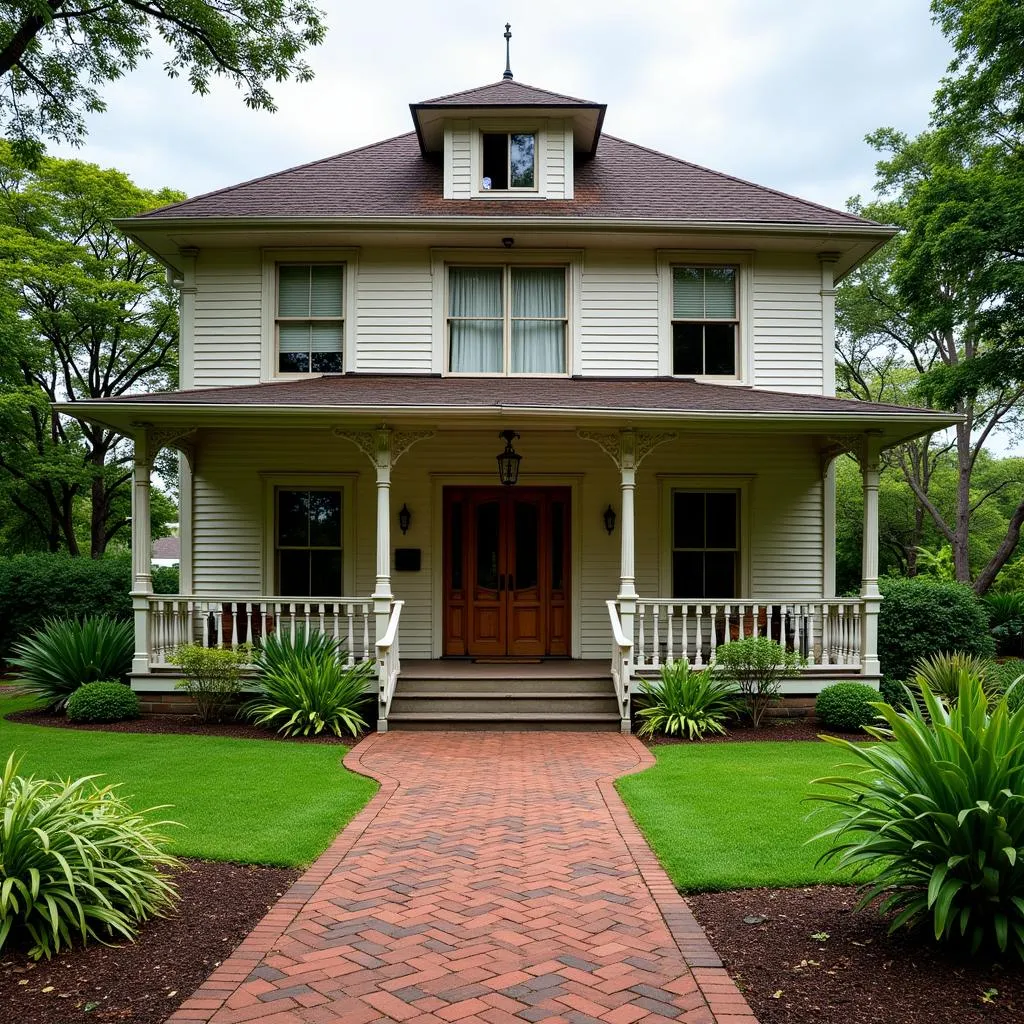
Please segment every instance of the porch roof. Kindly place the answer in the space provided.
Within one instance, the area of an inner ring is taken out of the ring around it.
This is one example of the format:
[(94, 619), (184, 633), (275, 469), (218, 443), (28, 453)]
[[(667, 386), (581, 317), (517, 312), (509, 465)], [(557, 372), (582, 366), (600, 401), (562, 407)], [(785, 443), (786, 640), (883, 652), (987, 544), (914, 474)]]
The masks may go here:
[(315, 425), (338, 420), (372, 422), (382, 420), (432, 422), (508, 418), (601, 424), (659, 423), (672, 426), (735, 431), (769, 429), (773, 431), (828, 434), (878, 431), (884, 447), (958, 423), (959, 416), (946, 412), (744, 386), (706, 383), (684, 378), (446, 377), (435, 375), (392, 375), (342, 374), (256, 384), (123, 396), (115, 399), (56, 404), (57, 411), (131, 435), (142, 424), (198, 427), (264, 424)]

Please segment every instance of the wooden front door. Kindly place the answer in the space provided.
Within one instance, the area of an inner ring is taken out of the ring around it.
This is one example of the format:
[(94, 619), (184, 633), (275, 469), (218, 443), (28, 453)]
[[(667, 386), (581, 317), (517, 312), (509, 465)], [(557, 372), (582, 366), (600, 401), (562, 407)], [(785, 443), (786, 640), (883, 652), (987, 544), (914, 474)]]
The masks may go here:
[(530, 657), (569, 655), (569, 528), (570, 492), (568, 488), (446, 488), (444, 490), (444, 654), (486, 657)]

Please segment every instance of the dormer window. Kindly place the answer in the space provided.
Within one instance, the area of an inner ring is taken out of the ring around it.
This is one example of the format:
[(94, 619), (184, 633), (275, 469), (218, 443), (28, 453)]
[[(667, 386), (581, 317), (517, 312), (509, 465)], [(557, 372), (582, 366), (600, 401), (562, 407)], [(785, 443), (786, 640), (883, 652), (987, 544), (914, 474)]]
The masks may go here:
[(482, 191), (534, 190), (537, 186), (537, 171), (536, 164), (537, 154), (536, 135), (532, 133), (505, 133), (483, 132), (481, 136), (482, 142), (482, 175), (480, 185)]

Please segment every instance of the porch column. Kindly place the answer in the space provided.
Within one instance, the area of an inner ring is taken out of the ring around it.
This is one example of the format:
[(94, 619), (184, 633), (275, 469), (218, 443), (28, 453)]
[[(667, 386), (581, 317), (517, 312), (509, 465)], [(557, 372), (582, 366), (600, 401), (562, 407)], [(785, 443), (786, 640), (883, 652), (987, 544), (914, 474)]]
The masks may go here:
[(635, 525), (634, 504), (636, 477), (636, 451), (634, 430), (624, 428), (620, 431), (619, 448), (619, 458), (621, 497), (621, 525), (620, 580), (618, 598), (620, 616), (623, 632), (628, 639), (633, 639), (637, 596), (635, 586)]
[(860, 458), (864, 501), (862, 553), (862, 581), (860, 594), (864, 605), (862, 621), (861, 671), (863, 675), (876, 676), (880, 674), (880, 663), (878, 653), (878, 615), (882, 598), (878, 584), (879, 538), (879, 494), (881, 441), (877, 433), (872, 431), (865, 435)]
[(152, 550), (150, 517), (150, 497), (151, 471), (154, 454), (153, 441), (148, 430), (142, 430), (135, 435), (132, 487), (132, 517), (131, 530), (132, 552), (132, 586), (131, 595), (134, 619), (134, 650), (131, 674), (144, 674), (149, 672), (149, 636), (148, 632), (149, 606), (148, 598), (152, 593)]
[(391, 429), (384, 427), (374, 432), (374, 461), (376, 472), (377, 502), (376, 557), (376, 574), (375, 587), (372, 597), (374, 606), (376, 639), (383, 637), (387, 629), (390, 616), (392, 599), (390, 567), (390, 495), (391, 471), (393, 459)]

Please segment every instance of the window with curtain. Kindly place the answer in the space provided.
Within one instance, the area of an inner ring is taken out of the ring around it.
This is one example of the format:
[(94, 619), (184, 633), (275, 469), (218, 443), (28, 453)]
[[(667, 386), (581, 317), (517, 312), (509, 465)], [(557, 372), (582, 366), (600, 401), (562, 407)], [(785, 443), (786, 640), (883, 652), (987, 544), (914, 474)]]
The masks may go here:
[(449, 370), (454, 373), (487, 374), (561, 374), (566, 372), (567, 300), (565, 267), (492, 266), (488, 267), (449, 267), (448, 275)]
[(672, 597), (677, 598), (733, 598), (737, 596), (739, 565), (739, 492), (735, 490), (677, 490), (672, 493), (671, 517), (672, 539)]
[(284, 373), (334, 373), (343, 371), (344, 315), (344, 266), (339, 264), (283, 264), (278, 266), (278, 283), (276, 316), (278, 371)]
[(342, 492), (340, 488), (278, 488), (276, 495), (275, 555), (278, 593), (287, 597), (316, 597), (339, 596), (343, 593)]
[(678, 266), (673, 268), (673, 303), (672, 316), (673, 338), (673, 373), (679, 375), (736, 376), (738, 361), (738, 310), (737, 292), (738, 268), (734, 266)]

